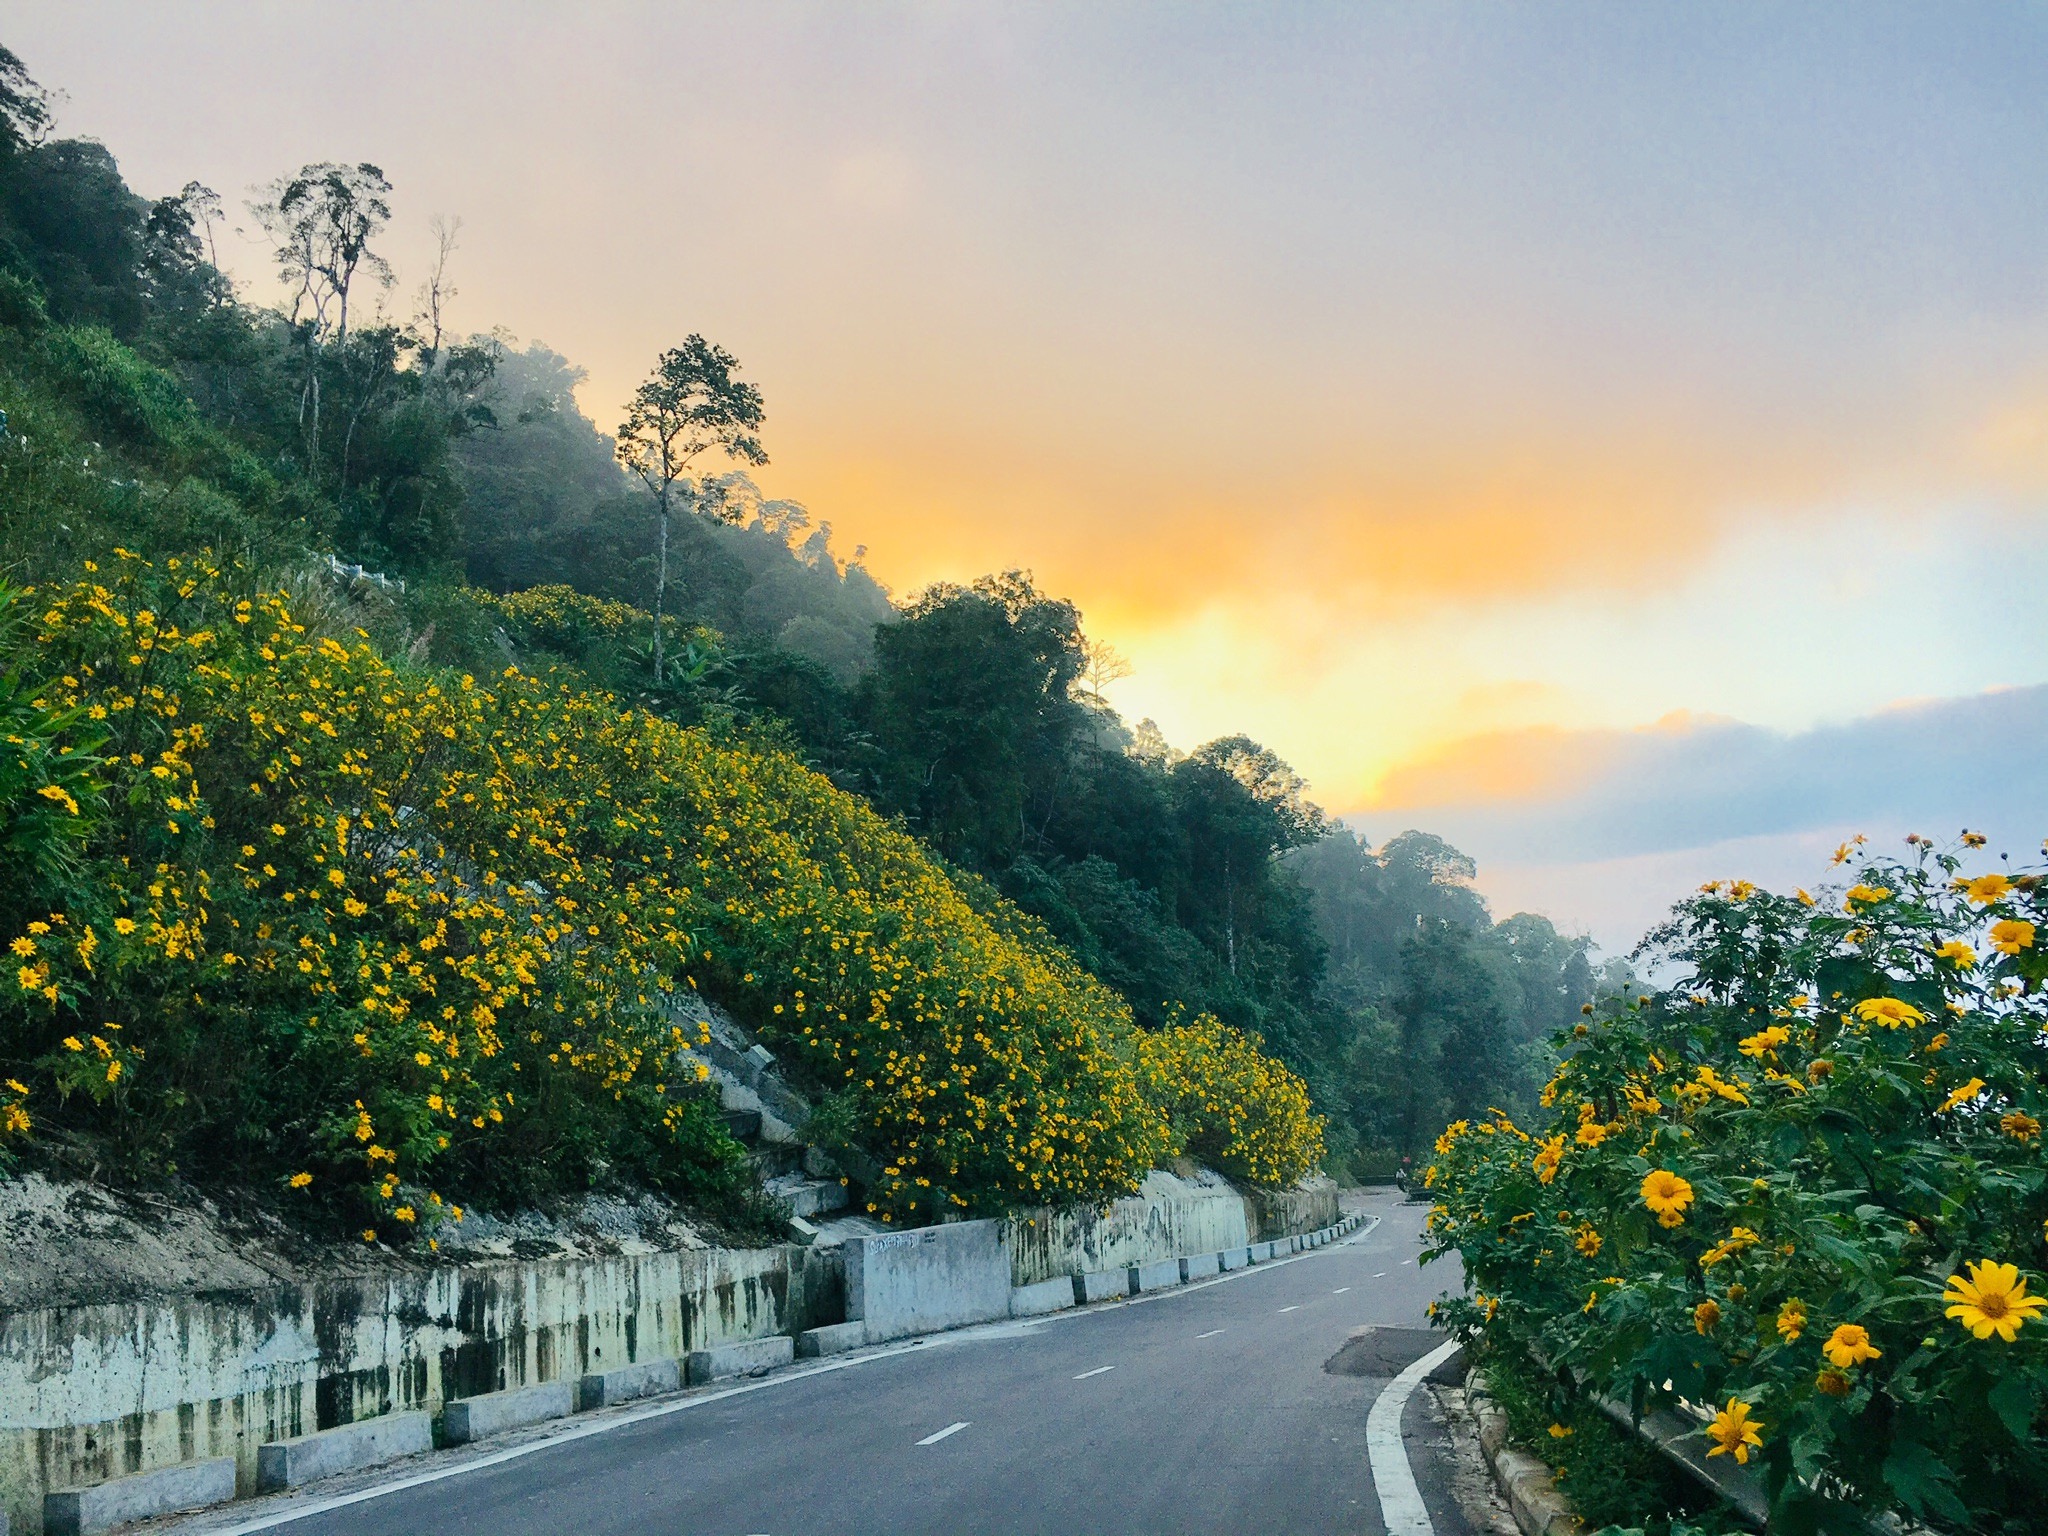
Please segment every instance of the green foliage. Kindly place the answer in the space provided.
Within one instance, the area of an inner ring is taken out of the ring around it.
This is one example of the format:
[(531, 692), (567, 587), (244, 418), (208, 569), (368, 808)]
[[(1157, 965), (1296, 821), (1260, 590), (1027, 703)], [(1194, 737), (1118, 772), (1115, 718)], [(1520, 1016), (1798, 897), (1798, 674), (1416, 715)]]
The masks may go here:
[[(858, 1146), (883, 1168), (871, 1204), (891, 1219), (1118, 1196), (1188, 1135), (1255, 1178), (1295, 1178), (1317, 1154), (1302, 1087), (1245, 1041), (1208, 1024), (1184, 1035), (1187, 1080), (1211, 1085), (1203, 1118), (1168, 1112), (1147, 1090), (1127, 1009), (1019, 913), (981, 910), (912, 839), (784, 755), (715, 741), (579, 688), (509, 669), (491, 681), (387, 661), (366, 640), (199, 561), (123, 559), (116, 574), (36, 589), (34, 631), (17, 638), (7, 665), (54, 679), (41, 702), (44, 761), (105, 733), (106, 810), (82, 840), (82, 859), (15, 871), (30, 919), (10, 936), (19, 976), (0, 1009), (0, 1062), (57, 1090), (48, 1119), (92, 1138), (132, 1171), (175, 1165), (300, 1181), (382, 1232), (420, 1222), (444, 1183), (504, 1198), (593, 1181), (605, 1167), (706, 1200), (736, 1199), (742, 1168), (692, 1086), (702, 1076), (668, 1001), (701, 981), (755, 1022), (814, 1083), (845, 1098)], [(543, 595), (535, 616), (619, 617)]]
[(1671, 1464), (1660, 1452), (1607, 1416), (1569, 1382), (1543, 1372), (1527, 1357), (1508, 1350), (1487, 1350), (1483, 1359), (1489, 1390), (1507, 1416), (1513, 1437), (1546, 1463), (1586, 1529), (1614, 1536), (1730, 1536), (1747, 1528), (1713, 1494)]
[[(842, 567), (830, 552), (829, 525), (813, 528), (808, 511), (793, 502), (765, 499), (742, 472), (693, 481), (679, 491), (696, 515), (671, 520), (668, 580), (676, 611), (727, 636), (738, 686), (761, 707), (792, 718), (821, 760), (837, 766), (851, 728), (842, 690), (868, 665), (875, 626), (896, 616), (886, 594), (857, 562)], [(491, 422), (459, 438), (453, 448), (464, 489), (464, 548), (468, 579), (500, 593), (563, 582), (589, 595), (645, 606), (656, 581), (658, 527), (654, 502), (616, 462), (610, 442), (580, 410), (573, 395), (583, 373), (543, 346), (499, 351), (491, 380), (480, 397)], [(803, 672), (804, 661), (824, 670), (822, 688)]]
[[(58, 709), (40, 696), (51, 681), (34, 675), (14, 643), (24, 622), (20, 594), (0, 583), (0, 656), (11, 658), (0, 670), (0, 867), (30, 871), (38, 880), (53, 881), (75, 872), (79, 849), (89, 840), (103, 810), (99, 734), (82, 727), (82, 708)], [(27, 920), (18, 905), (18, 890), (0, 891), (0, 925), (13, 930)]]
[(1305, 1084), (1262, 1050), (1262, 1040), (1237, 1032), (1212, 1016), (1204, 1015), (1184, 1025), (1176, 1023), (1138, 1039), (1138, 1058), (1149, 1098), (1162, 1107), (1179, 1149), (1232, 1177), (1268, 1187), (1289, 1187), (1316, 1170), (1323, 1157), (1323, 1120), (1312, 1113)]
[(1498, 1104), (1526, 1113), (1555, 1061), (1548, 1036), (1577, 1018), (1579, 1007), (1627, 982), (1627, 967), (1617, 961), (1597, 974), (1588, 959), (1589, 940), (1562, 936), (1542, 917), (1521, 913), (1494, 924), (1471, 882), (1476, 872), (1471, 860), (1435, 836), (1410, 830), (1376, 850), (1345, 828), (1289, 856), (1292, 869), (1313, 893), (1319, 929), (1330, 950), (1325, 999), (1349, 1020), (1347, 1060), (1332, 1089), (1365, 1146), (1360, 1159), (1390, 1169), (1399, 1159), (1421, 1153), (1442, 1124)]
[(1779, 1522), (1814, 1530), (1837, 1504), (1890, 1509), (1954, 1530), (2019, 1530), (2048, 1500), (2048, 1324), (2038, 1315), (2048, 1191), (2041, 1141), (2048, 1070), (2040, 873), (1967, 873), (1973, 839), (1941, 851), (1916, 838), (1910, 860), (1867, 859), (1847, 892), (1780, 898), (1737, 881), (1686, 901), (1658, 937), (1664, 962), (1688, 973), (1673, 991), (1609, 1005), (1561, 1041), (1572, 1050), (1543, 1098), (1553, 1115), (1531, 1136), (1503, 1116), (1447, 1130), (1431, 1173), (1439, 1251), (1458, 1250), (1474, 1295), (1448, 1302), (1448, 1320), (1508, 1350), (1532, 1345), (1603, 1393), (1645, 1407), (1681, 1399), (1723, 1407), (1716, 1433), (1734, 1450), (1739, 1405), (1752, 1414)]

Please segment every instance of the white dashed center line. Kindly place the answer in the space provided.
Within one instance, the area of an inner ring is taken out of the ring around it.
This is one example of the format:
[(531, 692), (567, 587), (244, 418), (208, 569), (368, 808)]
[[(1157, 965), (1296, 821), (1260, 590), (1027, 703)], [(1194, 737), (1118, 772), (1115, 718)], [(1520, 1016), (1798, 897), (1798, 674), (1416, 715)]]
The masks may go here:
[(1384, 1278), (1387, 1272), (1378, 1272), (1371, 1277), (1374, 1278)]
[(1299, 1304), (1295, 1304), (1277, 1309), (1281, 1313), (1286, 1313), (1299, 1309)]
[(1112, 1371), (1116, 1368), (1112, 1365), (1107, 1365), (1077, 1374), (1073, 1379), (1082, 1380)]
[(1196, 1336), (1199, 1339), (1204, 1339), (1216, 1336), (1227, 1330), (1219, 1328)]
[(971, 1421), (958, 1421), (916, 1442), (919, 1447), (928, 1446), (938, 1443), (968, 1427)]
[(1336, 1288), (1331, 1294), (1344, 1294), (1351, 1288), (1350, 1286)]

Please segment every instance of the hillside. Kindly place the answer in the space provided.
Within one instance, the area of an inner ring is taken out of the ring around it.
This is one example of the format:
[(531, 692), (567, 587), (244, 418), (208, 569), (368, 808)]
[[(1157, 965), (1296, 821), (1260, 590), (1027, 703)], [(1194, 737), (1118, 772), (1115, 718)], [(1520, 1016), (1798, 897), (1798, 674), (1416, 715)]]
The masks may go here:
[[(747, 1181), (714, 1113), (691, 1107), (659, 999), (694, 983), (769, 1037), (876, 1163), (875, 1205), (893, 1214), (1121, 1189), (1151, 1149), (1186, 1142), (1247, 1177), (1283, 1179), (1324, 1150), (1335, 1172), (1388, 1169), (1449, 1113), (1531, 1101), (1549, 1067), (1544, 1035), (1606, 982), (1540, 917), (1494, 924), (1456, 851), (1410, 836), (1375, 847), (1328, 822), (1284, 760), (1242, 736), (1183, 752), (1119, 718), (1103, 693), (1121, 663), (1024, 572), (936, 586), (898, 606), (811, 514), (709, 458), (676, 485), (659, 669), (649, 601), (655, 502), (575, 402), (576, 369), (547, 348), (444, 329), (445, 261), (402, 322), (362, 287), (350, 323), (334, 232), (354, 217), (373, 255), (392, 191), (373, 165), (313, 164), (263, 190), (252, 208), (297, 296), (278, 309), (252, 304), (210, 262), (221, 200), (196, 184), (154, 202), (132, 193), (103, 147), (49, 137), (48, 100), (9, 54), (0, 87), (0, 569), (16, 588), (4, 656), (21, 756), (9, 771), (9, 930), (41, 965), (64, 917), (93, 911), (96, 947), (121, 903), (201, 900), (267, 866), (232, 921), (419, 977), (426, 934), (396, 923), (391, 880), (426, 881), (452, 904), (513, 889), (657, 924), (626, 936), (553, 934), (531, 958), (600, 1043), (555, 1040), (556, 1097), (506, 1099), (542, 1061), (463, 1045), (456, 1132), (385, 1143), (391, 1114), (410, 1125), (430, 1084), (369, 1076), (349, 1049), (438, 1058), (447, 1043), (348, 1030), (337, 1060), (301, 1038), (335, 1026), (339, 976), (286, 968), (255, 981), (214, 922), (194, 963), (230, 967), (172, 995), (161, 958), (83, 972), (1, 1046), (41, 1152), (145, 1170), (206, 1164), (369, 1190), (364, 1216), (438, 1194), (428, 1169), (504, 1198), (629, 1176), (730, 1205)], [(65, 1039), (110, 1065), (124, 1009), (185, 1035), (125, 1059), (111, 1094), (89, 1093)], [(170, 1062), (211, 1063), (228, 1015), (246, 1083), (180, 1081)], [(166, 623), (181, 644), (147, 650), (146, 684), (126, 684), (115, 636)], [(321, 1059), (283, 1124), (257, 1084)], [(942, 1071), (943, 1126), (924, 1070), (968, 1048), (988, 1053), (968, 1081)], [(355, 874), (368, 881), (310, 919), (308, 878)], [(802, 1037), (857, 942), (829, 1035)], [(789, 928), (792, 868), (830, 925)], [(464, 908), (470, 945), (504, 942), (503, 918)], [(962, 1125), (987, 1082), (1023, 1099)], [(422, 787), (462, 779), (479, 801), (430, 805)], [(917, 975), (952, 988), (943, 1007), (896, 986)], [(357, 1097), (383, 1159), (359, 1166)], [(500, 1017), (501, 976), (461, 1006)], [(378, 703), (322, 718), (342, 687)], [(1351, 943), (1362, 901), (1378, 939)], [(156, 862), (180, 878), (147, 895)], [(512, 1011), (536, 1007), (537, 969)], [(419, 1027), (420, 996), (390, 1026)], [(995, 985), (1002, 1014), (970, 1005)]]

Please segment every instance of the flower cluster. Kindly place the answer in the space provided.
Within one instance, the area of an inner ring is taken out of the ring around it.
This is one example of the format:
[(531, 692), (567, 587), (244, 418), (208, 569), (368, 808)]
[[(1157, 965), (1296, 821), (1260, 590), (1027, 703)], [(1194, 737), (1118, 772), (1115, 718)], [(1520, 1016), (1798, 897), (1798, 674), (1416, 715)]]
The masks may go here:
[[(1125, 1194), (1175, 1144), (1127, 1008), (1017, 912), (976, 906), (914, 839), (788, 756), (687, 730), (565, 679), (452, 675), (387, 661), (361, 633), (311, 633), (280, 593), (246, 592), (206, 562), (121, 557), (118, 570), (31, 594), (35, 627), (19, 647), (41, 716), (86, 741), (105, 786), (81, 874), (38, 882), (45, 901), (10, 943), (16, 983), (0, 994), (0, 1055), (32, 1065), (61, 1093), (164, 1124), (229, 1113), (254, 1119), (288, 1189), (345, 1180), (369, 1206), (370, 1232), (421, 1231), (447, 1208), (428, 1185), (451, 1157), (535, 1146), (534, 1115), (608, 1103), (686, 1140), (701, 1102), (697, 1031), (676, 1003), (701, 982), (734, 1006), (850, 1114), (850, 1143), (876, 1162), (872, 1204), (892, 1220)], [(1183, 1059), (1202, 1079), (1217, 1146), (1250, 1176), (1285, 1181), (1313, 1158), (1314, 1134), (1300, 1083), (1246, 1042), (1205, 1026)], [(0, 1135), (27, 1130), (26, 1090), (0, 1105)], [(606, 610), (577, 597), (577, 622), (603, 623)], [(530, 604), (533, 623), (567, 600), (549, 596)]]
[(1150, 1100), (1163, 1107), (1179, 1150), (1235, 1178), (1270, 1186), (1290, 1186), (1321, 1164), (1324, 1120), (1312, 1112), (1306, 1084), (1286, 1067), (1261, 1051), (1261, 1042), (1204, 1013), (1189, 1024), (1176, 1023), (1139, 1039), (1138, 1060)]
[(1525, 1140), (1504, 1121), (1450, 1129), (1429, 1172), (1437, 1253), (1457, 1252), (1473, 1295), (1445, 1299), (1441, 1315), (1501, 1347), (1529, 1350), (1619, 1403), (1707, 1403), (1709, 1453), (1762, 1459), (1779, 1510), (1831, 1501), (1894, 1509), (1948, 1528), (1979, 1529), (2048, 1505), (2048, 1330), (2040, 1276), (2048, 1267), (2048, 1172), (2038, 1140), (2048, 1105), (2048, 1037), (2041, 872), (1967, 868), (1981, 838), (1942, 848), (1916, 837), (1907, 860), (1867, 859), (1855, 843), (1840, 851), (1859, 876), (1842, 896), (1775, 896), (1744, 884), (1708, 887), (1654, 937), (1666, 966), (1691, 972), (1670, 993), (1621, 1000), (1559, 1042), (1564, 1060), (1542, 1098), (1552, 1121)]

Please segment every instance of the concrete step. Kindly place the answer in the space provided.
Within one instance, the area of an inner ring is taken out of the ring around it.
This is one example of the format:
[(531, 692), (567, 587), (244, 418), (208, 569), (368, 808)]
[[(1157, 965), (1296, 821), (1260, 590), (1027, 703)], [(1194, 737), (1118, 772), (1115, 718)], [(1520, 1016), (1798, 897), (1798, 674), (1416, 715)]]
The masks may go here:
[(848, 1188), (835, 1178), (827, 1179), (805, 1178), (793, 1172), (767, 1180), (766, 1185), (767, 1192), (788, 1202), (794, 1215), (800, 1218), (813, 1219), (845, 1210), (850, 1202)]
[(765, 1185), (771, 1185), (796, 1175), (802, 1164), (803, 1147), (769, 1142), (755, 1144), (748, 1151), (757, 1179)]

